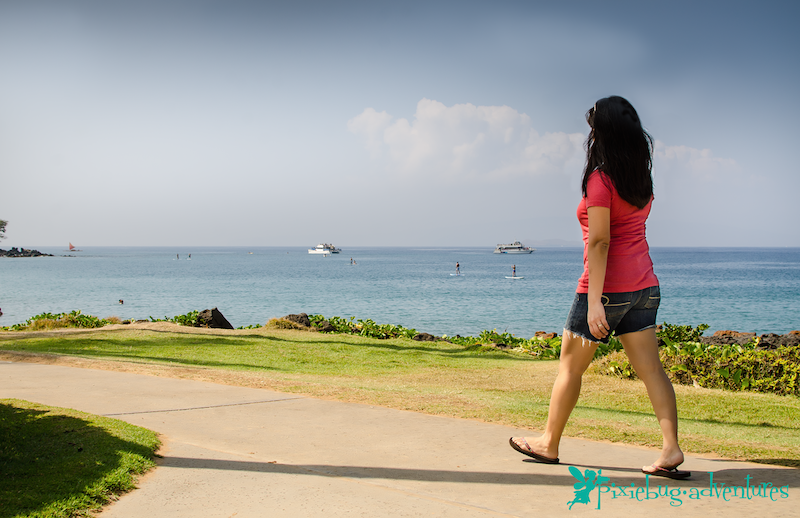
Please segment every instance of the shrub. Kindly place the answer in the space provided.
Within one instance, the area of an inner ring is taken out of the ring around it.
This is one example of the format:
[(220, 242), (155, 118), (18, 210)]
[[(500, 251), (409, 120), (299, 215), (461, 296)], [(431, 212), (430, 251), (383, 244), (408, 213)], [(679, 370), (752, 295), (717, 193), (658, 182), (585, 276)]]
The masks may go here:
[(680, 383), (697, 385), (707, 388), (718, 388), (737, 391), (743, 390), (800, 396), (800, 346), (789, 347), (784, 346), (773, 350), (746, 349), (735, 355), (721, 355), (710, 349), (698, 355), (676, 354), (666, 351), (662, 352), (662, 363), (672, 379)]
[(22, 324), (17, 324), (3, 328), (4, 330), (25, 331), (49, 330), (53, 329), (70, 327), (79, 328), (98, 328), (111, 323), (107, 320), (98, 318), (94, 316), (82, 314), (81, 310), (75, 310), (69, 313), (43, 313), (32, 317)]
[[(773, 350), (757, 350), (757, 339), (743, 345), (733, 344), (722, 345), (706, 344), (697, 341), (708, 326), (703, 324), (694, 328), (687, 326), (671, 326), (665, 323), (659, 335), (664, 344), (660, 352), (660, 358), (669, 377), (674, 383), (738, 391), (744, 390), (773, 393), (781, 395), (800, 395), (800, 346), (783, 346)], [(595, 361), (593, 370), (602, 374), (636, 380), (636, 374), (624, 352), (615, 352)]]
[(281, 318), (271, 318), (264, 327), (268, 329), (286, 329), (307, 330), (306, 327), (298, 323), (294, 322)]
[(195, 310), (183, 315), (177, 315), (170, 318), (166, 316), (162, 319), (158, 319), (151, 316), (149, 318), (151, 322), (170, 322), (186, 326), (199, 327), (198, 321), (199, 311)]
[(410, 339), (417, 334), (416, 330), (398, 325), (388, 324), (378, 324), (374, 321), (370, 319), (356, 321), (354, 316), (347, 319), (335, 316), (328, 319), (321, 315), (308, 315), (313, 327), (319, 328), (324, 320), (328, 321), (334, 329), (333, 333), (337, 333), (354, 334), (367, 337), (382, 339), (405, 337)]
[(624, 351), (615, 351), (603, 357), (595, 359), (590, 368), (594, 372), (602, 374), (614, 376), (626, 379), (638, 379)]
[(198, 326), (198, 319), (199, 311), (195, 310), (183, 315), (177, 315), (173, 317), (170, 321), (171, 321), (180, 325), (189, 326)]
[(528, 341), (527, 348), (531, 355), (540, 359), (559, 359), (561, 350), (562, 340), (560, 336), (548, 339), (538, 338), (535, 337)]
[(657, 333), (658, 337), (665, 341), (680, 342), (699, 342), (704, 331), (710, 327), (706, 324), (701, 324), (694, 328), (688, 325), (677, 325), (669, 324), (665, 322)]
[(264, 327), (260, 324), (251, 325), (253, 324), (245, 326), (241, 326), (235, 329), (256, 329)]
[(15, 328), (19, 326), (16, 330), (39, 331), (50, 330), (67, 327), (66, 323), (57, 319), (45, 318), (31, 320), (29, 324), (20, 324), (16, 326), (11, 326)]

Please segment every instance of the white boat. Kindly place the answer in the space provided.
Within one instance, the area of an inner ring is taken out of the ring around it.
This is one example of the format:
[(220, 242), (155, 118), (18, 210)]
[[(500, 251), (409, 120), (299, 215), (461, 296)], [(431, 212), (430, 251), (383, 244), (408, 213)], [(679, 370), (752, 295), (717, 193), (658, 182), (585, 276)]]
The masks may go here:
[(494, 253), (503, 254), (528, 254), (533, 253), (535, 249), (528, 247), (523, 246), (519, 241), (515, 241), (514, 243), (510, 244), (498, 244), (496, 250), (495, 248)]
[(336, 248), (335, 246), (331, 244), (321, 243), (312, 249), (308, 249), (308, 254), (317, 254), (322, 255), (337, 254), (341, 252), (341, 249)]

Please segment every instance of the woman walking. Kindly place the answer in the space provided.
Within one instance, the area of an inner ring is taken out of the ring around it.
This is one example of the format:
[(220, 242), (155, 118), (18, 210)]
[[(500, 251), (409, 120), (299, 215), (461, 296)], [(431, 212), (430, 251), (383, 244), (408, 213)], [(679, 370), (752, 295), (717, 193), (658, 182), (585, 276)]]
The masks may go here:
[(644, 382), (663, 435), (662, 452), (653, 464), (642, 468), (644, 473), (678, 479), (689, 478), (690, 472), (676, 470), (685, 459), (677, 439), (677, 410), (674, 390), (660, 362), (655, 329), (660, 293), (645, 236), (645, 223), (653, 201), (652, 164), (652, 137), (644, 130), (633, 106), (625, 99), (615, 96), (599, 100), (586, 114), (591, 129), (587, 141), (587, 160), (582, 181), (583, 197), (578, 207), (577, 214), (583, 233), (584, 249), (584, 271), (563, 333), (559, 369), (552, 391), (546, 428), (542, 437), (512, 437), (509, 442), (514, 449), (541, 462), (558, 463), (559, 444), (564, 428), (580, 394), (582, 375), (591, 363), (599, 342), (607, 343), (612, 330), (618, 336), (639, 378)]

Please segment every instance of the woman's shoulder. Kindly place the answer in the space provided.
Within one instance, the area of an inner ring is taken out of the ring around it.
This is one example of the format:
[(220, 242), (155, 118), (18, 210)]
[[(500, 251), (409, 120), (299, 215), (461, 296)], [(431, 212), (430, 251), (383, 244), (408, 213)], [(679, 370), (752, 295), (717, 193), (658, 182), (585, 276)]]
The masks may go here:
[(587, 192), (592, 187), (608, 189), (613, 192), (616, 191), (613, 181), (609, 175), (600, 168), (596, 168), (591, 172), (587, 182)]
[(611, 177), (600, 167), (596, 167), (590, 174), (589, 180), (593, 178), (611, 182)]

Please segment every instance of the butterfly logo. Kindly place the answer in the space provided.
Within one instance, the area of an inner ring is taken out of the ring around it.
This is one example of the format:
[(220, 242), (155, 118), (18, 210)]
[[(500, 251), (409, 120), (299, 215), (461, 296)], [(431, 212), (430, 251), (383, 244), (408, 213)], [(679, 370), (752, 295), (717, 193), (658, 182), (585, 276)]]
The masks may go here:
[[(602, 476), (602, 469), (597, 472), (588, 469), (582, 474), (578, 468), (570, 465), (569, 470), (573, 477), (578, 481), (573, 485), (574, 489), (575, 498), (568, 503), (570, 511), (574, 503), (590, 504), (590, 493), (604, 483), (610, 480), (608, 477)], [(599, 495), (598, 490), (598, 509), (600, 508)]]

